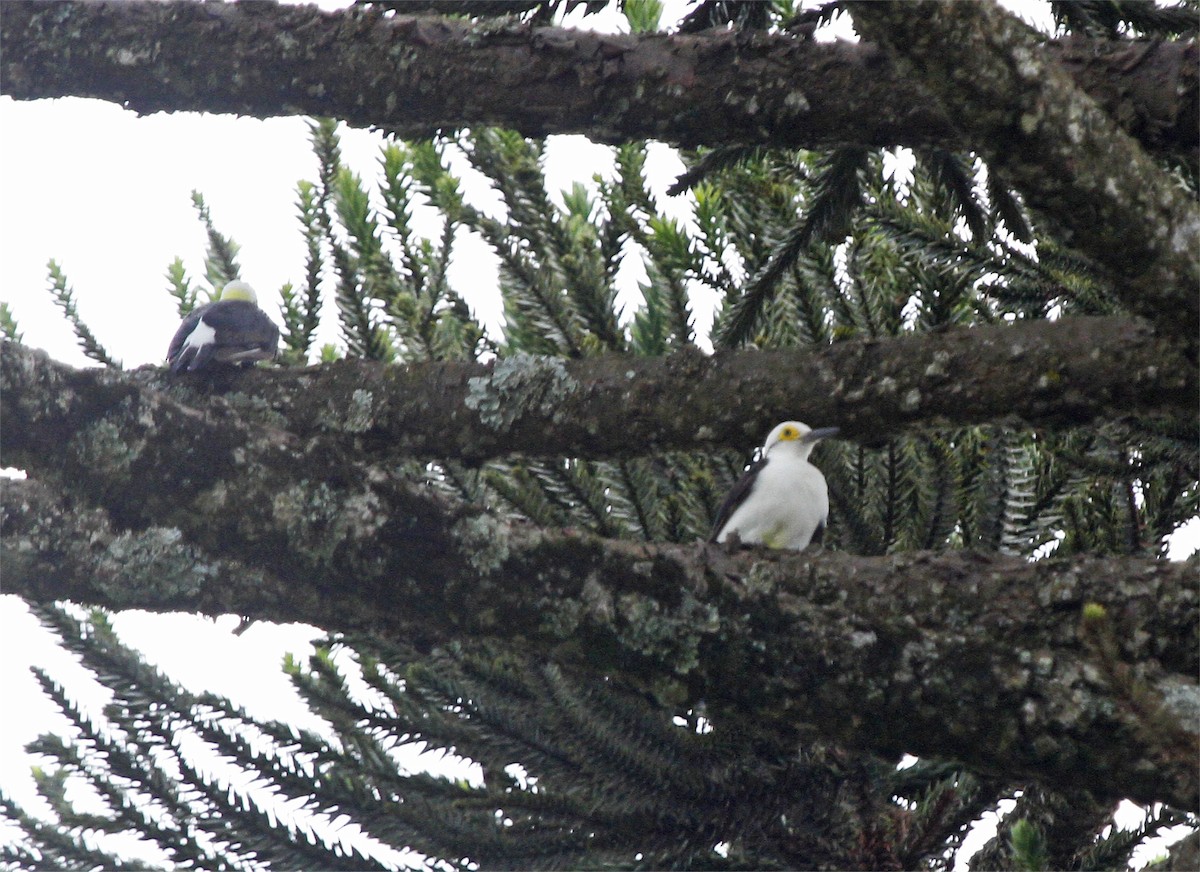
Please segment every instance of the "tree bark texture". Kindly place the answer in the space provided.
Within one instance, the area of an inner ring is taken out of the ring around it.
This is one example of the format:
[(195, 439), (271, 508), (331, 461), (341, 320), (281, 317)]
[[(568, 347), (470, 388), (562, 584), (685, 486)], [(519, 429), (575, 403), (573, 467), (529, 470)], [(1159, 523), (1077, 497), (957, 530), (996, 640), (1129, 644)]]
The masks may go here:
[[(4, 419), (3, 463), (26, 467), (34, 480), (6, 483), (3, 497), (5, 590), (38, 601), (68, 598), (115, 608), (186, 609), (373, 632), (431, 647), (463, 635), (518, 640), (564, 662), (614, 675), (675, 703), (705, 700), (713, 712), (764, 719), (786, 732), (805, 722), (836, 741), (877, 751), (959, 757), (973, 768), (1039, 778), (1048, 784), (1189, 806), (1195, 794), (1195, 740), (1197, 596), (1191, 566), (1146, 560), (1098, 558), (1038, 562), (965, 554), (862, 558), (837, 553), (816, 557), (754, 551), (733, 555), (703, 546), (645, 545), (503, 523), (364, 460), (355, 444), (289, 430), (288, 414), (245, 414), (263, 400), (231, 394), (197, 405), (198, 388), (169, 382), (153, 390), (138, 382), (159, 373), (71, 369), (7, 341), (0, 371), (0, 415)], [(1088, 636), (1079, 612), (1089, 602), (1101, 608)], [(339, 408), (351, 408), (362, 379), (346, 382)]]
[[(678, 706), (703, 700), (717, 724), (749, 723), (793, 741), (820, 736), (883, 755), (926, 754), (960, 760), (972, 770), (1033, 779), (1053, 789), (1090, 791), (1102, 801), (1127, 797), (1194, 809), (1198, 786), (1197, 595), (1191, 566), (1160, 561), (1087, 557), (1039, 562), (962, 552), (862, 558), (836, 552), (815, 556), (755, 550), (731, 554), (711, 546), (657, 545), (499, 525), (480, 514), (444, 528), (435, 549), (400, 548), (405, 556), (386, 579), (352, 585), (317, 571), (249, 572), (222, 559), (207, 559), (164, 527), (118, 532), (99, 510), (81, 508), (38, 481), (8, 481), (1, 500), (6, 589), (39, 603), (68, 598), (115, 608), (189, 609), (371, 632), (428, 649), (463, 637), (504, 639), (591, 674), (609, 675)], [(108, 576), (108, 565), (122, 566), (121, 576)]]
[(12, 342), (0, 342), (0, 417), (5, 423), (0, 462), (61, 483), (68, 492), (107, 510), (121, 529), (177, 528), (189, 542), (207, 552), (264, 566), (286, 579), (320, 571), (349, 586), (402, 572), (428, 548), (432, 561), (462, 510), (393, 473), (402, 461), (499, 457), (509, 452), (600, 458), (661, 451), (756, 445), (776, 422), (803, 413), (813, 424), (835, 424), (821, 410), (841, 408), (847, 438), (884, 439), (908, 425), (980, 423), (1025, 414), (1042, 422), (1085, 424), (1100, 416), (1194, 410), (1196, 371), (1175, 361), (1147, 328), (1119, 319), (1075, 319), (944, 333), (878, 343), (848, 343), (818, 352), (745, 352), (708, 358), (696, 354), (655, 359), (599, 358), (574, 362), (522, 357), (491, 366), (454, 364), (387, 367), (355, 360), (301, 371), (232, 371), (214, 378), (169, 378), (163, 370), (74, 369)]
[(1173, 177), (1163, 171), (1059, 65), (1049, 60), (1025, 25), (993, 3), (961, 3), (933, 0), (893, 3), (855, 1), (850, 5), (858, 31), (887, 48), (939, 99), (961, 132), (987, 160), (989, 167), (1024, 194), (1029, 204), (1063, 226), (1073, 244), (1126, 281), (1118, 286), (1127, 307), (1156, 321), (1162, 329), (1193, 338), (1200, 332), (1200, 258), (1200, 207)]
[[(900, 74), (886, 55), (869, 44), (819, 44), (786, 34), (610, 35), (493, 21), (479, 23), (428, 16), (389, 15), (363, 6), (327, 14), (306, 6), (180, 2), (9, 2), (0, 11), (0, 89), (18, 100), (83, 95), (120, 103), (139, 112), (202, 111), (263, 117), (299, 114), (331, 116), (416, 139), (465, 126), (501, 125), (532, 136), (574, 132), (608, 144), (653, 138), (682, 146), (752, 144), (774, 147), (828, 147), (843, 144), (981, 149), (970, 129), (956, 124), (922, 86)], [(1197, 163), (1197, 46), (1174, 43), (1110, 44), (1074, 41), (1038, 47), (1033, 56), (1039, 65), (1061, 65), (1129, 133), (1150, 149)]]
[[(1199, 378), (1178, 343), (1156, 336), (1145, 323), (1117, 317), (1024, 322), (877, 341), (849, 341), (821, 348), (731, 352), (710, 356), (689, 352), (658, 358), (613, 356), (565, 360), (519, 355), (489, 364), (445, 363), (390, 366), (355, 360), (304, 369), (258, 369), (207, 376), (169, 377), (163, 369), (146, 367), (130, 373), (66, 367), (17, 344), (4, 344), (2, 403), (7, 422), (22, 421), (33, 457), (26, 459), (9, 423), (3, 448), (16, 466), (38, 462), (45, 445), (35, 433), (53, 440), (66, 422), (78, 434), (102, 425), (128, 402), (175, 409), (182, 439), (191, 432), (217, 446), (224, 420), (252, 421), (312, 454), (322, 451), (374, 464), (412, 459), (457, 459), (471, 464), (512, 454), (609, 459), (676, 450), (734, 448), (750, 452), (779, 421), (798, 418), (813, 426), (838, 425), (844, 438), (875, 446), (906, 430), (1003, 422), (1061, 428), (1138, 416), (1194, 417)], [(69, 407), (52, 399), (58, 390), (76, 399)]]

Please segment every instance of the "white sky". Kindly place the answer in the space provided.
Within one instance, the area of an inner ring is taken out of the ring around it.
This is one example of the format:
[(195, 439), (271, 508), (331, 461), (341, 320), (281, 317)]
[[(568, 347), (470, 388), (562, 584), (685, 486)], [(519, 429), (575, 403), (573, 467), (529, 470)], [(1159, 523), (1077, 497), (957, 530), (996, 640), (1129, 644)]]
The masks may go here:
[[(262, 307), (278, 320), (279, 288), (286, 282), (303, 284), (304, 250), (294, 203), (296, 182), (317, 177), (304, 118), (262, 120), (185, 113), (139, 117), (112, 104), (80, 99), (22, 102), (0, 97), (0, 298), (9, 304), (27, 343), (73, 365), (90, 365), (47, 291), (47, 260), (56, 259), (73, 287), (80, 315), (110, 352), (128, 367), (160, 364), (178, 320), (164, 273), (174, 257), (181, 256), (195, 285), (203, 286), (205, 236), (189, 197), (193, 188), (203, 193), (217, 228), (240, 244), (241, 275), (257, 289)], [(279, 668), (285, 651), (307, 658), (314, 627), (254, 625), (241, 636), (232, 636), (233, 617), (212, 620), (183, 615), (159, 616), (130, 612), (113, 618), (118, 633), (185, 686), (225, 694), (257, 716), (315, 725)], [(47, 668), (98, 713), (107, 696), (49, 636), (15, 597), (0, 596), (0, 629), (8, 645), (0, 664), (0, 690), (8, 712), (0, 721), (0, 782), (8, 794), (30, 809), (40, 809), (23, 746), (47, 729), (62, 730), (62, 722), (27, 670), (32, 663)], [(466, 243), (450, 271), (453, 284), (494, 331), (501, 322), (495, 256), (480, 242)], [(578, 137), (554, 137), (548, 147), (548, 186), (552, 193), (612, 169), (610, 151)], [(343, 163), (368, 180), (377, 177), (379, 133), (342, 128)], [(669, 148), (655, 147), (649, 168), (660, 196), (682, 166)], [(695, 300), (701, 330), (711, 319), (711, 300)], [(328, 318), (319, 341), (333, 341), (337, 329)], [(670, 208), (680, 218), (688, 212), (682, 199)], [(612, 19), (602, 29), (620, 26)]]

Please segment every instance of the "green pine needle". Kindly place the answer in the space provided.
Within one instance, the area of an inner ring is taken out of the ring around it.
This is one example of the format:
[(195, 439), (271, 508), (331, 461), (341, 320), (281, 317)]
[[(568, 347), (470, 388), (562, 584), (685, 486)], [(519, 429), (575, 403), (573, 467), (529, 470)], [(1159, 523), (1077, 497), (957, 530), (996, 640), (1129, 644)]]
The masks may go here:
[(181, 258), (176, 257), (168, 267), (166, 275), (169, 285), (168, 291), (176, 300), (178, 314), (181, 319), (185, 318), (197, 305), (197, 292), (191, 285)]
[(0, 335), (11, 341), (21, 343), (23, 339), (23, 335), (20, 331), (17, 323), (8, 304), (4, 302), (0, 302)]
[(220, 291), (231, 281), (240, 278), (240, 267), (236, 258), (239, 248), (236, 242), (217, 231), (211, 216), (209, 208), (200, 192), (193, 190), (192, 195), (193, 204), (205, 228), (208, 244), (205, 258), (206, 278), (212, 289), (209, 301), (218, 299)]
[(121, 369), (121, 363), (111, 356), (99, 342), (91, 331), (81, 319), (76, 308), (73, 292), (67, 282), (67, 278), (55, 260), (51, 259), (47, 265), (50, 282), (50, 292), (72, 328), (85, 355), (93, 360), (112, 368)]
[(865, 170), (870, 151), (856, 147), (846, 147), (836, 151), (821, 162), (814, 184), (812, 201), (802, 222), (794, 226), (774, 249), (765, 265), (748, 283), (719, 330), (714, 342), (722, 348), (733, 348), (749, 342), (767, 304), (774, 295), (784, 274), (794, 267), (805, 250), (819, 242), (830, 243), (840, 241), (849, 231), (850, 223), (862, 200), (861, 172)]
[(1021, 872), (1044, 872), (1048, 867), (1049, 860), (1044, 836), (1037, 826), (1025, 819), (1013, 823), (1010, 832), (1010, 843), (1014, 867)]

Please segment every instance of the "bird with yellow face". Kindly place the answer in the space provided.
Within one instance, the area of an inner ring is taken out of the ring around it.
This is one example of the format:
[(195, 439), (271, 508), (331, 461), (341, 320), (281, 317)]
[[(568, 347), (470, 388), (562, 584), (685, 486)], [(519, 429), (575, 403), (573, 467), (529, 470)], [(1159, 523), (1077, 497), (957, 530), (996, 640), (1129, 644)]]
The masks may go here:
[(734, 533), (741, 543), (765, 545), (772, 548), (803, 550), (813, 542), (821, 542), (828, 515), (828, 488), (823, 474), (808, 461), (816, 442), (839, 433), (836, 427), (813, 429), (798, 421), (786, 421), (772, 429), (763, 446), (760, 459), (748, 468), (734, 486), (718, 511), (710, 542), (724, 543)]
[(170, 343), (167, 358), (172, 373), (201, 370), (216, 364), (237, 365), (254, 363), (259, 360), (274, 358), (277, 351), (280, 330), (257, 305), (256, 295), (248, 283), (235, 280), (225, 285), (218, 300), (195, 309), (184, 319)]

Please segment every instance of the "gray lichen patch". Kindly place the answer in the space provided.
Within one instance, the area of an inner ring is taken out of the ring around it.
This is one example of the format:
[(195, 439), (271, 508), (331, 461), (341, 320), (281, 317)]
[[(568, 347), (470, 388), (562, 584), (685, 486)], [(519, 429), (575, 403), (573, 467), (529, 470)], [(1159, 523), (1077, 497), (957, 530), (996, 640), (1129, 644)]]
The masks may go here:
[(719, 613), (714, 605), (700, 602), (686, 590), (678, 607), (666, 608), (657, 599), (636, 593), (627, 593), (618, 597), (616, 604), (618, 614), (623, 619), (617, 631), (621, 637), (624, 646), (666, 663), (671, 663), (676, 674), (687, 675), (699, 665), (699, 648), (702, 636), (716, 632), (720, 625)]
[(576, 599), (546, 598), (538, 603), (540, 611), (540, 630), (551, 637), (558, 639), (569, 639), (578, 635), (579, 630), (585, 619), (585, 604)]
[(360, 433), (365, 432), (371, 428), (374, 422), (373, 411), (374, 402), (372, 392), (357, 388), (353, 393), (343, 421), (343, 429), (347, 432)]
[(220, 400), (231, 409), (262, 425), (283, 429), (287, 429), (290, 423), (287, 417), (282, 414), (261, 396), (239, 392), (235, 392), (223, 395)]
[(140, 607), (176, 602), (193, 596), (201, 590), (206, 579), (213, 575), (215, 568), (205, 563), (197, 551), (182, 541), (182, 532), (176, 528), (151, 527), (136, 533), (127, 531), (113, 538), (95, 564), (94, 585), (104, 593), (115, 607), (136, 605)]
[(562, 360), (525, 354), (519, 354), (497, 361), (490, 375), (471, 378), (468, 382), (468, 394), (464, 402), (467, 407), (477, 411), (481, 422), (492, 429), (503, 432), (511, 429), (516, 421), (526, 414), (541, 418), (549, 417), (554, 423), (561, 423), (561, 408), (563, 401), (579, 389), (579, 382), (568, 373)]
[(743, 596), (754, 597), (763, 597), (772, 595), (775, 591), (777, 586), (777, 580), (775, 575), (771, 570), (770, 564), (754, 562), (744, 575), (742, 584), (736, 588), (731, 588)]
[(212, 487), (198, 495), (194, 504), (194, 510), (208, 514), (217, 514), (224, 510), (228, 504), (231, 495), (227, 484), (223, 481), (218, 480)]
[(602, 584), (597, 574), (593, 573), (587, 578), (580, 594), (580, 601), (586, 611), (594, 620), (603, 625), (609, 624), (615, 614), (615, 607), (612, 591)]
[(950, 352), (940, 349), (933, 354), (932, 359), (925, 369), (924, 373), (927, 378), (945, 378), (949, 376), (949, 372), (948, 365), (951, 360)]
[(1200, 733), (1200, 684), (1176, 676), (1168, 676), (1159, 683), (1157, 688), (1161, 694), (1164, 708), (1177, 718), (1181, 727), (1192, 734)]
[(368, 490), (349, 492), (335, 490), (323, 482), (314, 485), (306, 480), (276, 494), (272, 504), (272, 514), (275, 522), (285, 530), (290, 546), (316, 564), (330, 564), (339, 546), (346, 542), (360, 542), (373, 536), (388, 519), (377, 495)]
[(452, 529), (453, 535), (458, 539), (471, 566), (483, 575), (489, 575), (496, 572), (510, 556), (511, 532), (509, 526), (489, 515), (479, 514), (459, 520)]
[(143, 441), (130, 442), (118, 424), (108, 420), (100, 420), (90, 427), (79, 431), (71, 440), (70, 449), (80, 466), (113, 478), (124, 478), (144, 447)]
[(365, 433), (376, 426), (385, 400), (378, 398), (372, 391), (362, 388), (356, 388), (350, 395), (348, 400), (342, 401), (332, 396), (326, 404), (321, 419), (321, 427), (327, 431), (355, 434)]

